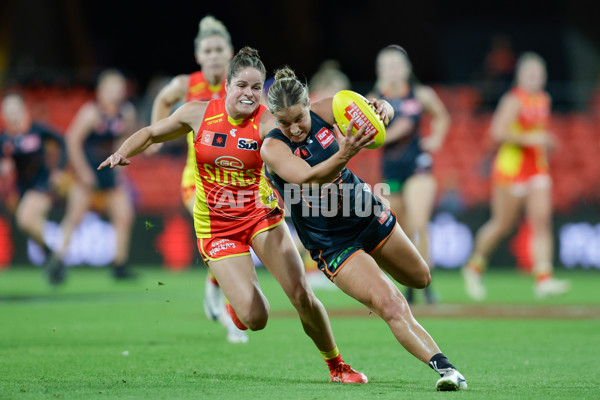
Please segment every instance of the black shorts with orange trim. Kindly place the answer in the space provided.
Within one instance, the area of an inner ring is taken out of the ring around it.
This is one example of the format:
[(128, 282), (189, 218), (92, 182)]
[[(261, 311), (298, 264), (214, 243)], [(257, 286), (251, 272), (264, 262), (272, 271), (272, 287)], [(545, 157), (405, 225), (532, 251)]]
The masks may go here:
[(378, 249), (387, 240), (394, 230), (396, 225), (396, 215), (388, 209), (386, 207), (379, 217), (374, 217), (364, 230), (355, 237), (349, 237), (348, 241), (339, 246), (322, 249), (309, 249), (312, 259), (318, 263), (318, 267), (329, 279), (333, 281), (335, 277), (343, 267), (354, 255), (360, 251), (371, 253)]

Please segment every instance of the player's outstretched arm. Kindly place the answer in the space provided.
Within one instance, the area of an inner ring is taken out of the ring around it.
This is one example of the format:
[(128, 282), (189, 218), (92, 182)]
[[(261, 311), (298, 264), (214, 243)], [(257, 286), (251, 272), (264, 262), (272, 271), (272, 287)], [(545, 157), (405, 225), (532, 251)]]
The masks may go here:
[(195, 132), (199, 129), (206, 107), (207, 102), (195, 102), (185, 104), (172, 115), (138, 131), (133, 134), (121, 145), (119, 149), (98, 166), (99, 170), (105, 167), (113, 168), (118, 165), (130, 165), (129, 158), (141, 153), (154, 143), (160, 143), (178, 138), (185, 135), (192, 130)]

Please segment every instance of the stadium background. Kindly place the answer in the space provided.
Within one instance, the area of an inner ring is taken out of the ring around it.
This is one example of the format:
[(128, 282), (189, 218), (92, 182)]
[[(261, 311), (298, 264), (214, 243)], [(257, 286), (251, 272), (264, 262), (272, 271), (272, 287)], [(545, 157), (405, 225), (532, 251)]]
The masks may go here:
[[(497, 96), (511, 84), (505, 79), (490, 79), (484, 62), (493, 38), (500, 34), (509, 39), (515, 55), (528, 50), (539, 52), (548, 62), (549, 76), (548, 89), (554, 100), (551, 128), (559, 137), (560, 147), (551, 160), (554, 177), (556, 249), (558, 264), (570, 267), (600, 268), (600, 216), (598, 211), (600, 164), (598, 160), (600, 92), (597, 88), (600, 65), (600, 30), (591, 11), (593, 3), (585, 1), (526, 2), (508, 1), (493, 9), (458, 1), (387, 2), (370, 8), (363, 2), (326, 3), (313, 0), (299, 2), (273, 1), (258, 2), (230, 1), (209, 6), (185, 1), (130, 3), (111, 1), (95, 2), (72, 0), (4, 0), (0, 5), (0, 90), (17, 87), (24, 90), (35, 117), (64, 131), (80, 105), (92, 97), (95, 77), (104, 68), (115, 67), (128, 74), (131, 100), (138, 108), (140, 127), (148, 123), (151, 103), (158, 88), (172, 75), (194, 71), (193, 44), (199, 18), (210, 12), (229, 27), (236, 50), (247, 44), (258, 49), (269, 72), (287, 63), (308, 80), (324, 59), (337, 59), (358, 92), (366, 93), (374, 83), (374, 61), (377, 51), (390, 42), (406, 47), (419, 80), (434, 87), (450, 111), (453, 122), (445, 145), (436, 158), (435, 171), (440, 187), (438, 212), (446, 213), (435, 218), (434, 257), (439, 266), (457, 267), (469, 251), (471, 233), (487, 219), (489, 194), (488, 171), (492, 149), (487, 129)], [(159, 264), (180, 268), (199, 261), (189, 220), (179, 200), (179, 177), (184, 160), (181, 142), (154, 157), (138, 157), (127, 172), (138, 215), (133, 236), (131, 262), (135, 264)], [(0, 181), (0, 267), (27, 262), (36, 252), (28, 252), (24, 237), (17, 232), (9, 211), (12, 203), (10, 178)], [(492, 261), (492, 265), (528, 265), (526, 226), (521, 226), (520, 236), (504, 243)], [(370, 183), (378, 182), (377, 151), (365, 151), (352, 161), (351, 168)], [(81, 253), (92, 254), (93, 240), (104, 236), (107, 228), (91, 215), (90, 226), (79, 235)], [(64, 203), (59, 202), (50, 219), (61, 219)], [(102, 259), (92, 258), (80, 262), (102, 264)], [(455, 259), (448, 263), (450, 249)]]

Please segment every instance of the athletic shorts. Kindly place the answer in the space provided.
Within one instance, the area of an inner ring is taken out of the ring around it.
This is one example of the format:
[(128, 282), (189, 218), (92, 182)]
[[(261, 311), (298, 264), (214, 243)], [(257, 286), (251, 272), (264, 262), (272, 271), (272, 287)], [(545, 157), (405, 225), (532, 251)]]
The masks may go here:
[(393, 158), (384, 154), (382, 167), (384, 182), (388, 184), (390, 189), (391, 194), (402, 192), (405, 182), (413, 175), (421, 173), (431, 173), (433, 164), (433, 159), (431, 155), (421, 149), (419, 143), (415, 139), (408, 147), (402, 155), (398, 158)]
[(494, 161), (492, 176), (493, 183), (496, 185), (510, 187), (512, 193), (516, 196), (523, 197), (533, 188), (547, 188), (551, 187), (552, 183), (545, 158), (534, 148), (519, 148), (518, 146), (504, 145), (498, 153)]
[(335, 277), (349, 260), (360, 251), (371, 253), (383, 245), (393, 232), (396, 226), (396, 215), (386, 207), (379, 217), (375, 217), (359, 235), (350, 239), (342, 245), (329, 247), (324, 249), (309, 249), (311, 256), (317, 263), (319, 268), (329, 279), (333, 281)]
[(17, 181), (16, 184), (18, 190), (21, 197), (30, 190), (32, 190), (43, 193), (48, 193), (51, 189), (51, 185), (47, 177), (40, 177), (31, 182)]
[(205, 262), (222, 260), (222, 259), (250, 254), (250, 243), (255, 236), (260, 233), (273, 228), (283, 222), (283, 210), (277, 206), (265, 216), (265, 218), (259, 219), (241, 220), (237, 226), (231, 226), (231, 233), (226, 235), (214, 236), (207, 238), (198, 238), (197, 241), (198, 248), (202, 257)]

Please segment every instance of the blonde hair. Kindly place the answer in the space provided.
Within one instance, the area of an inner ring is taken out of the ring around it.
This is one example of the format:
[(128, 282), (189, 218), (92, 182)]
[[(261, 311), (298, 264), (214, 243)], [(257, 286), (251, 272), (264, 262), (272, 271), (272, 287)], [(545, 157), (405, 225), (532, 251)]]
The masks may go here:
[(351, 85), (349, 78), (340, 69), (340, 64), (334, 60), (326, 60), (321, 65), (316, 73), (311, 77), (309, 84), (309, 89), (311, 93), (317, 92), (329, 89), (333, 86), (338, 90), (349, 89)]
[(515, 71), (519, 71), (524, 64), (530, 61), (534, 61), (539, 63), (545, 70), (546, 68), (546, 63), (544, 59), (538, 54), (534, 52), (529, 51), (522, 54), (518, 59), (515, 66)]
[(231, 49), (233, 47), (231, 43), (231, 37), (226, 27), (222, 22), (211, 15), (207, 15), (199, 21), (199, 30), (197, 35), (195, 39), (195, 47), (196, 51), (199, 51), (201, 42), (204, 39), (215, 35), (220, 36), (225, 39), (225, 40)]
[(309, 106), (310, 103), (308, 93), (308, 89), (307, 85), (300, 82), (296, 76), (295, 72), (286, 66), (276, 71), (275, 76), (275, 81), (269, 89), (268, 96), (268, 105), (269, 109), (272, 113), (280, 111), (298, 104), (305, 106)]

